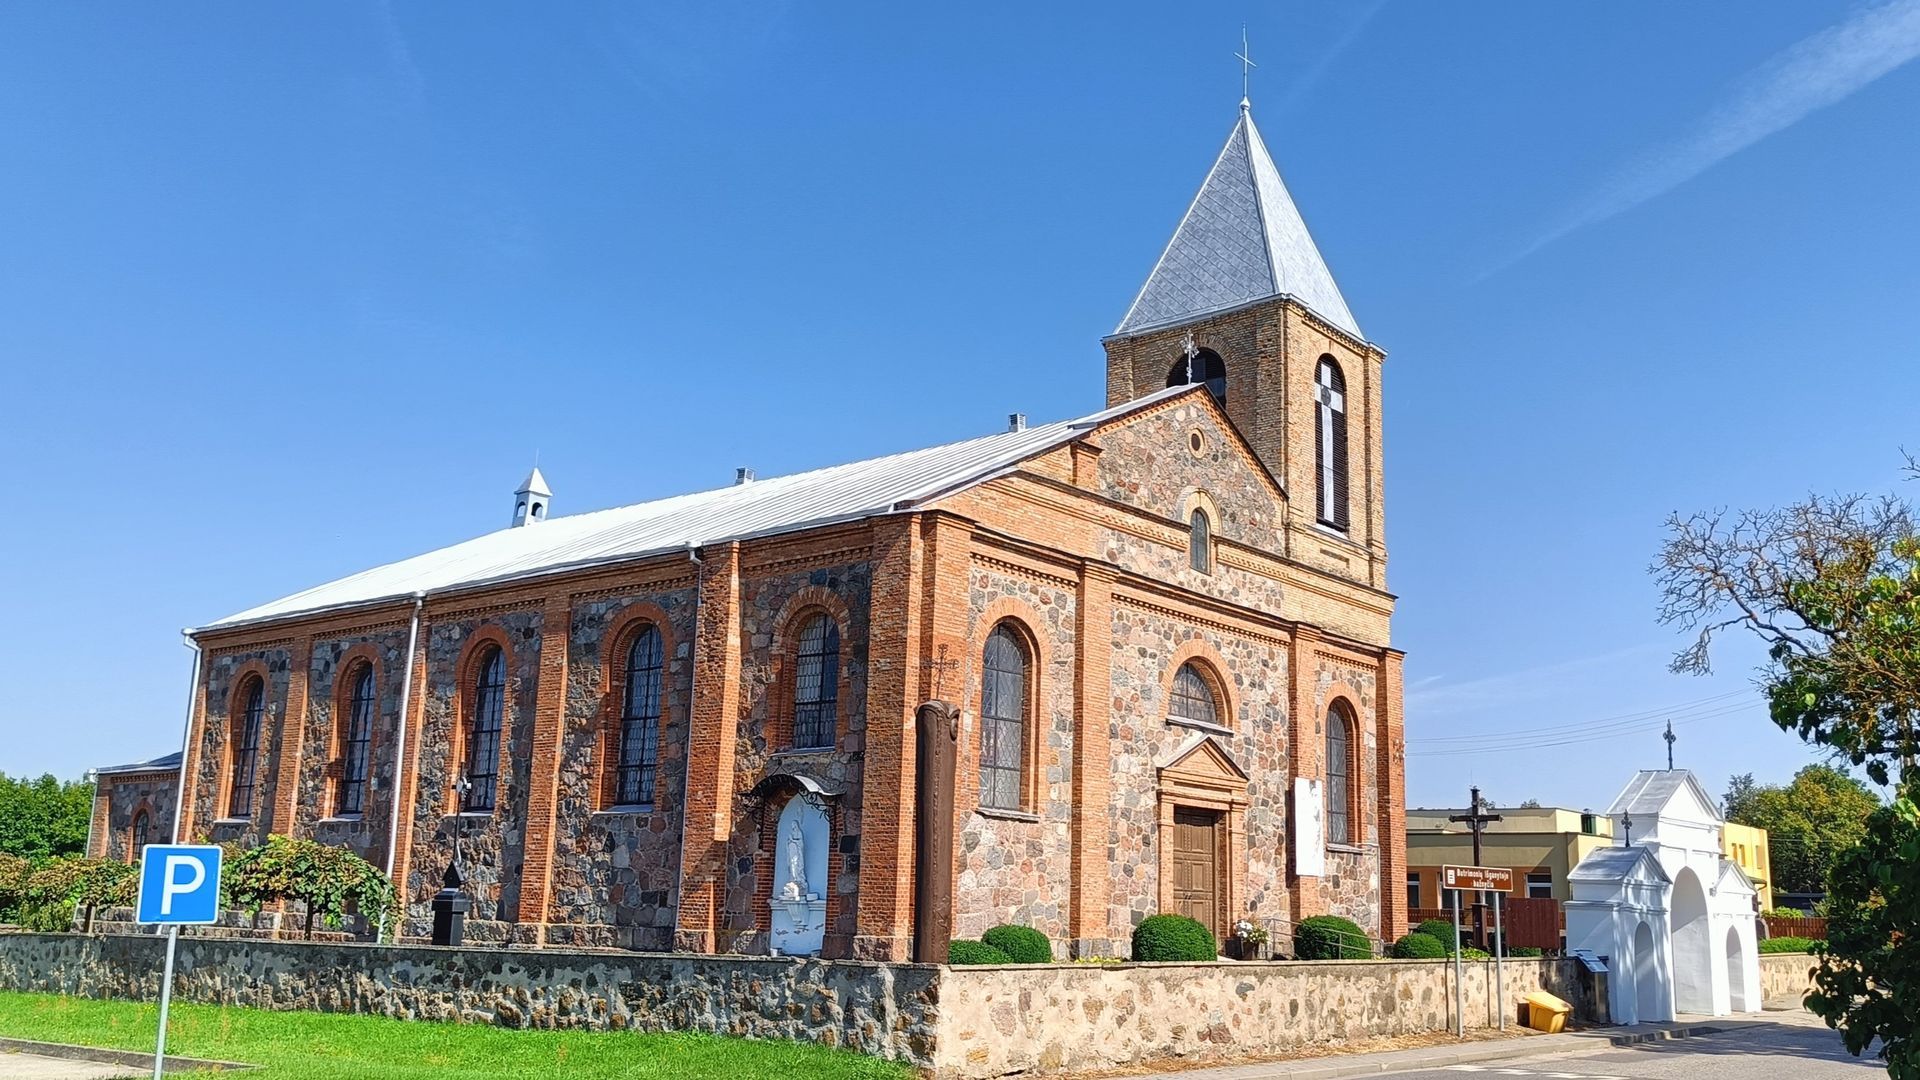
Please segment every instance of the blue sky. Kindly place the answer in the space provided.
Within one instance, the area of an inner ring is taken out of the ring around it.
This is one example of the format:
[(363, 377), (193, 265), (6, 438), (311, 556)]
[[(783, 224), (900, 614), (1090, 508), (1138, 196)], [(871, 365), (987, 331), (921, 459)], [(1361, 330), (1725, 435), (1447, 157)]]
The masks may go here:
[(1749, 688), (1752, 652), (1732, 651), (1712, 680), (1670, 676), (1646, 567), (1670, 510), (1786, 501), (1812, 489), (1890, 488), (1915, 415), (1920, 163), (1920, 5), (1796, 3), (1621, 4), (569, 5), (564, 14), (502, 5), (13, 5), (0, 9), (0, 353), (8, 412), (0, 443), (15, 488), (0, 545), (0, 770), (67, 774), (177, 748), (190, 659), (177, 630), (363, 567), (497, 528), (536, 450), (563, 513), (719, 485), (741, 464), (770, 475), (989, 432), (1016, 409), (1047, 420), (1103, 403), (1102, 336), (1125, 309), (1234, 122), (1241, 22), (1252, 39), (1254, 113), (1358, 319), (1387, 350), (1388, 524), (1398, 643), (1407, 650), (1411, 803), (1458, 802), (1471, 779), (1501, 802), (1604, 803), (1632, 770), (1664, 760), (1651, 720), (1681, 717), (1679, 758), (1718, 792), (1732, 771), (1782, 780), (1811, 755), (1768, 725)]

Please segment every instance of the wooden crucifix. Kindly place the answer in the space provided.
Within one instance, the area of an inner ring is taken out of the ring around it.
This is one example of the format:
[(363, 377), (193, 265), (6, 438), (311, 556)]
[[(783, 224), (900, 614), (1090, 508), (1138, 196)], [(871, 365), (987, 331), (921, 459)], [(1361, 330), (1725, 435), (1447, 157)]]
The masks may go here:
[[(1468, 814), (1449, 815), (1449, 822), (1468, 824), (1472, 835), (1472, 858), (1475, 866), (1483, 866), (1482, 835), (1486, 825), (1503, 820), (1503, 815), (1485, 812), (1480, 789), (1474, 785), (1470, 790), (1471, 801)], [(1485, 906), (1481, 894), (1477, 890), (1472, 903), (1475, 947), (1485, 948)]]

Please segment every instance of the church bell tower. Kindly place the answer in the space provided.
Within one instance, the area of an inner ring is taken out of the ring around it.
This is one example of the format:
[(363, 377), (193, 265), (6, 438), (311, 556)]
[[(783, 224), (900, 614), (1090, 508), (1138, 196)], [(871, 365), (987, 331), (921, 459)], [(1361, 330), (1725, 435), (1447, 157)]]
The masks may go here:
[(1381, 499), (1380, 379), (1385, 353), (1364, 336), (1313, 240), (1243, 100), (1229, 137), (1145, 283), (1113, 333), (1106, 337), (1109, 406), (1121, 404), (1172, 384), (1204, 381), (1288, 496), (1288, 514), (1274, 545), (1299, 561), (1383, 590), (1386, 558)]

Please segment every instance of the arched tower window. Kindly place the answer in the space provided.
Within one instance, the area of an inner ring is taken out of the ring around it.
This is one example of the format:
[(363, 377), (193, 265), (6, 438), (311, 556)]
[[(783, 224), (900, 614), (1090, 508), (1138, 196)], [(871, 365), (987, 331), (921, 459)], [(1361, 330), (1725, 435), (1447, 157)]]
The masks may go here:
[(1344, 703), (1337, 702), (1328, 711), (1326, 721), (1326, 822), (1328, 843), (1352, 844), (1354, 835), (1350, 814), (1353, 785), (1352, 722)]
[(1195, 383), (1204, 383), (1216, 401), (1224, 408), (1227, 400), (1227, 372), (1225, 362), (1211, 349), (1197, 349), (1190, 358), (1183, 354), (1173, 364), (1169, 371), (1166, 385), (1170, 387)]
[(142, 849), (150, 843), (151, 821), (150, 813), (143, 809), (134, 814), (131, 826), (131, 844), (129, 854), (129, 861), (137, 865), (140, 861)]
[(983, 807), (1007, 810), (1023, 810), (1027, 748), (1028, 687), (1031, 662), (1029, 650), (1014, 629), (1004, 622), (994, 628), (984, 647), (981, 701), (982, 737), (980, 767), (980, 802)]
[(1331, 357), (1322, 356), (1316, 372), (1315, 401), (1317, 518), (1323, 524), (1345, 532), (1349, 527), (1347, 414), (1345, 380), (1340, 368)]
[(1194, 663), (1181, 664), (1174, 677), (1171, 694), (1169, 714), (1171, 718), (1216, 727), (1220, 726), (1218, 703), (1212, 686)]
[(1190, 518), (1190, 565), (1194, 570), (1204, 573), (1211, 573), (1211, 520), (1204, 510), (1196, 508), (1192, 512)]
[(647, 625), (632, 641), (626, 656), (625, 697), (621, 724), (615, 803), (624, 806), (653, 804), (657, 769), (664, 666), (663, 638), (657, 626)]
[(468, 731), (465, 778), (469, 786), (462, 801), (462, 810), (468, 812), (490, 812), (495, 808), (500, 742), (504, 722), (505, 672), (505, 655), (498, 646), (488, 646), (477, 667)]
[(822, 613), (814, 615), (806, 624), (799, 639), (795, 673), (793, 743), (794, 749), (829, 749), (835, 743), (838, 670), (839, 628), (831, 617)]
[(259, 743), (265, 708), (265, 690), (263, 680), (256, 676), (251, 678), (240, 699), (243, 703), (241, 714), (235, 724), (230, 776), (228, 818), (250, 818), (255, 786)]
[(353, 677), (342, 747), (342, 757), (335, 802), (335, 814), (343, 816), (361, 815), (364, 810), (369, 754), (376, 703), (373, 665), (363, 663), (358, 666)]

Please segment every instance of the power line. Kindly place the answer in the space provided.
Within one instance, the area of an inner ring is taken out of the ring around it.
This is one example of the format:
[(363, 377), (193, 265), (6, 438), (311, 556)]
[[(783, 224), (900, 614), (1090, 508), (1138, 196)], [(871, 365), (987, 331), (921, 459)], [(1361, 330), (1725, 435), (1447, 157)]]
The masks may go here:
[(1409, 744), (1474, 741), (1495, 738), (1562, 733), (1572, 726), (1584, 731), (1633, 727), (1649, 723), (1662, 723), (1668, 718), (1685, 718), (1717, 703), (1724, 703), (1734, 698), (1748, 698), (1752, 691), (1741, 690), (1675, 706), (1650, 709), (1640, 713), (1623, 714), (1576, 725), (1561, 724), (1539, 727), (1488, 731), (1466, 734), (1422, 737), (1408, 740)]
[[(1535, 749), (1559, 747), (1618, 739), (1628, 735), (1653, 733), (1662, 730), (1666, 720), (1646, 722), (1637, 727), (1588, 733), (1557, 739), (1531, 740), (1518, 747), (1510, 745), (1490, 746), (1441, 747), (1427, 750), (1408, 749), (1409, 756), (1430, 757), (1463, 756), (1493, 752), (1510, 752), (1517, 749)], [(1690, 724), (1746, 711), (1747, 706), (1743, 704), (1696, 715), (1676, 721), (1676, 725)]]

